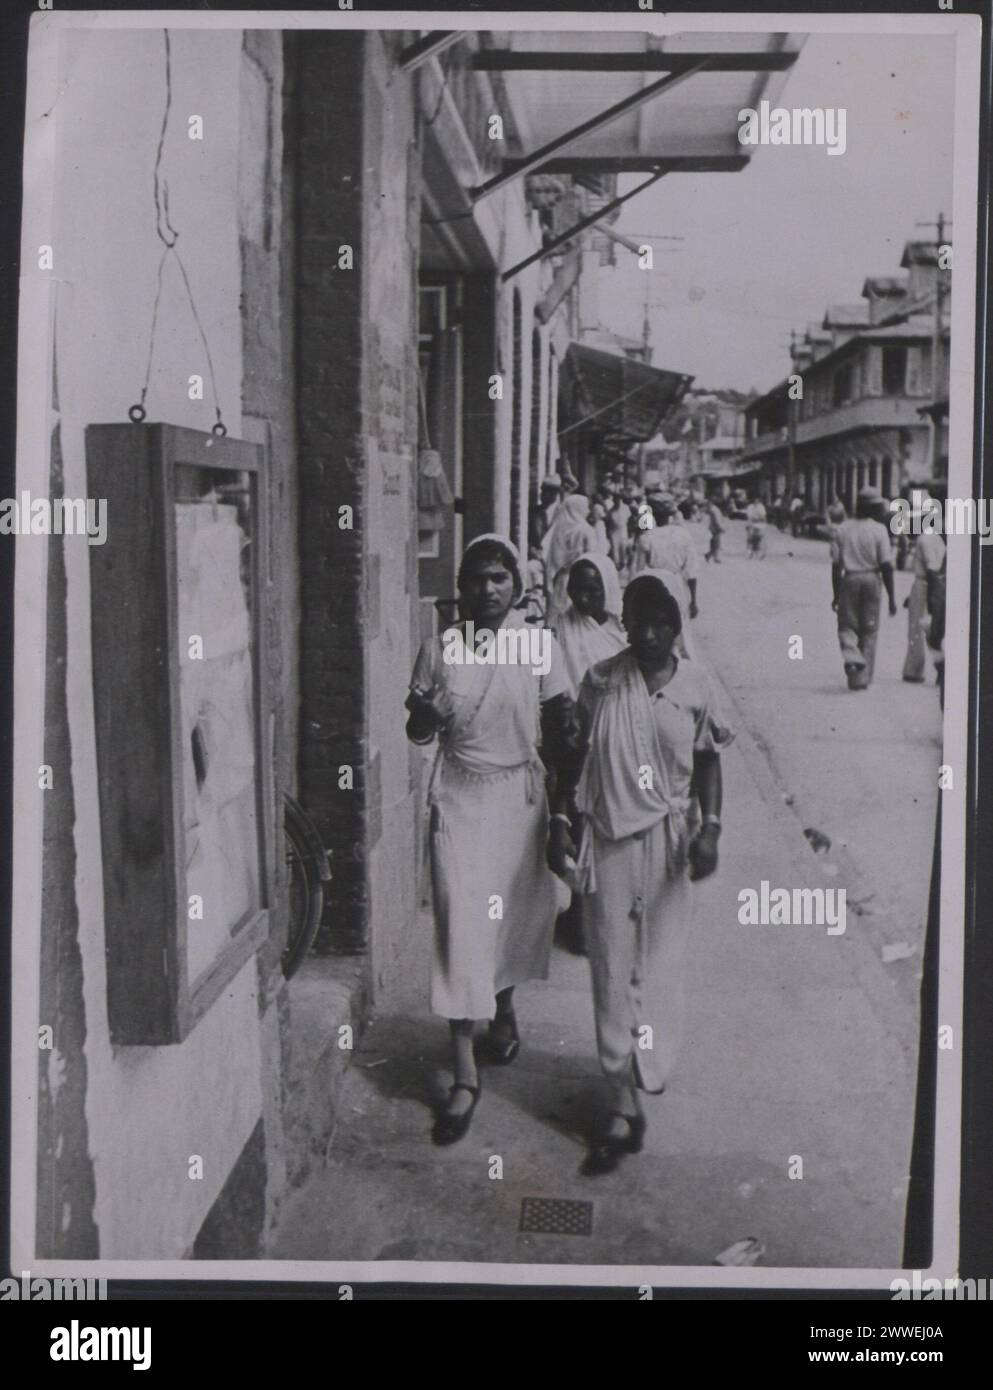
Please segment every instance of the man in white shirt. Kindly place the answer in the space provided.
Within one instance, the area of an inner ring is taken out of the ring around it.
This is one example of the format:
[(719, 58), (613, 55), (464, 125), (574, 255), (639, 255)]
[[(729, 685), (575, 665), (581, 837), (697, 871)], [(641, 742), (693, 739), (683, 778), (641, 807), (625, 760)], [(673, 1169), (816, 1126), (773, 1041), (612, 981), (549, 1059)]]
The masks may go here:
[(922, 532), (916, 539), (913, 564), (914, 581), (905, 605), (908, 609), (908, 647), (902, 675), (904, 681), (915, 683), (923, 682), (926, 674), (926, 650), (924, 636), (925, 619), (929, 611), (928, 602), (929, 582), (934, 583), (933, 577), (941, 574), (945, 560), (946, 546), (941, 536), (934, 533)]
[(858, 494), (856, 516), (840, 523), (831, 542), (833, 605), (838, 614), (838, 634), (849, 690), (867, 689), (873, 676), (882, 584), (886, 589), (891, 617), (896, 613), (889, 531), (874, 517), (883, 501), (877, 488), (865, 487)]

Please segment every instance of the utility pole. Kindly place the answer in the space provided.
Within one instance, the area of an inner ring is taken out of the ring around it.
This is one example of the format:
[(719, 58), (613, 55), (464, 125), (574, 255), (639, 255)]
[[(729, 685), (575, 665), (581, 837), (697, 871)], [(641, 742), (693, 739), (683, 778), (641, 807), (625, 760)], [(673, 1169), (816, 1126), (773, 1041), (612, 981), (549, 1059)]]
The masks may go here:
[[(796, 402), (792, 397), (789, 384), (787, 388), (788, 447), (786, 502), (788, 507), (793, 499), (795, 487), (796, 461)], [(790, 346), (791, 367), (795, 369), (796, 345), (796, 337), (795, 330), (791, 329)]]
[[(645, 287), (642, 340), (642, 360), (646, 365), (650, 365), (651, 354), (650, 339), (651, 326), (650, 321), (651, 291), (651, 279), (646, 277)], [(639, 445), (638, 454), (638, 485), (640, 490), (644, 491), (647, 467), (646, 454), (646, 442), (644, 441)]]
[(939, 469), (941, 434), (938, 413), (938, 404), (940, 397), (940, 368), (942, 356), (942, 303), (944, 296), (943, 272), (940, 266), (941, 248), (944, 243), (946, 228), (951, 225), (939, 210), (935, 223), (919, 222), (917, 226), (935, 227), (937, 234), (935, 275), (934, 315), (932, 333), (931, 366), (931, 389), (932, 405), (930, 414), (932, 427), (931, 434), (931, 478), (937, 478)]

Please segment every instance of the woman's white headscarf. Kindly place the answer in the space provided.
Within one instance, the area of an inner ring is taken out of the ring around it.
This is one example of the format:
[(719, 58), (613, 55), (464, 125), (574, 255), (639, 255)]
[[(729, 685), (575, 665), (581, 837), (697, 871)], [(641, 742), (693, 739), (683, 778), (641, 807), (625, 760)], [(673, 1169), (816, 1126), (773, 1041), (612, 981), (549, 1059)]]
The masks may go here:
[(600, 574), (605, 596), (605, 610), (609, 615), (620, 616), (622, 605), (621, 585), (616, 567), (608, 556), (594, 552), (587, 552), (578, 558), (570, 568), (570, 577), (578, 564), (587, 563), (593, 566)]
[(459, 569), (459, 580), (463, 574), (467, 560), (473, 548), (485, 543), (497, 545), (506, 552), (507, 558), (511, 561), (510, 570), (514, 580), (513, 601), (515, 605), (523, 595), (524, 587), (523, 577), (519, 552), (510, 539), (497, 533), (485, 533), (473, 538), (465, 547)]
[(600, 575), (604, 590), (607, 619), (602, 625), (594, 617), (579, 614), (572, 604), (557, 620), (556, 632), (570, 678), (576, 691), (590, 667), (624, 649), (627, 644), (627, 638), (619, 619), (622, 604), (620, 583), (613, 562), (606, 556), (591, 552), (580, 557), (570, 568), (569, 578), (580, 563), (592, 564)]
[(593, 530), (588, 523), (589, 501), (585, 495), (574, 493), (564, 498), (558, 507), (554, 521), (542, 543), (548, 579), (552, 582), (560, 572), (582, 554), (590, 549), (595, 539)]

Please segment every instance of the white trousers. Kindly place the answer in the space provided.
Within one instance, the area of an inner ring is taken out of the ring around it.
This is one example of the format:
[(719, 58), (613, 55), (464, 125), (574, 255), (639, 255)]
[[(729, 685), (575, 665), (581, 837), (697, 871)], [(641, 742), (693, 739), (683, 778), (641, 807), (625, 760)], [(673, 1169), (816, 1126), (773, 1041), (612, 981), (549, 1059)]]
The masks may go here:
[(608, 1082), (611, 1109), (632, 1113), (635, 1087), (655, 1094), (663, 1089), (674, 1063), (683, 1026), (685, 949), (691, 924), (693, 888), (685, 872), (672, 879), (666, 877), (666, 831), (662, 822), (640, 836), (610, 842), (595, 834), (594, 845), (597, 891), (584, 899), (584, 915), (587, 922), (599, 1061)]

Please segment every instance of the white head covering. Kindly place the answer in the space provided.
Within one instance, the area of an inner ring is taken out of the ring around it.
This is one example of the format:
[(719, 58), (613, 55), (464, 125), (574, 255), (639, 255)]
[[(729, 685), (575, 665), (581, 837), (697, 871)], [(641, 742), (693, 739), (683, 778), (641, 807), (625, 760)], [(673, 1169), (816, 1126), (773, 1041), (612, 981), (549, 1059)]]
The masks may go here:
[(658, 581), (664, 588), (676, 601), (679, 607), (684, 630), (687, 624), (690, 595), (689, 590), (681, 574), (677, 572), (650, 567), (646, 567), (638, 572), (634, 578), (650, 577)]
[(605, 596), (605, 611), (615, 616), (620, 616), (622, 604), (621, 586), (617, 570), (612, 560), (607, 556), (597, 552), (590, 551), (579, 557), (570, 568), (570, 579), (574, 569), (581, 563), (587, 563), (593, 566), (600, 574)]
[(511, 561), (511, 572), (514, 580), (513, 603), (517, 603), (522, 596), (524, 587), (519, 551), (510, 539), (497, 533), (485, 533), (473, 538), (465, 547), (459, 569), (459, 580), (463, 574), (467, 559), (472, 549), (485, 542), (497, 545), (503, 549)]
[(549, 580), (553, 580), (560, 571), (590, 547), (593, 533), (588, 523), (589, 501), (587, 497), (577, 492), (565, 497), (558, 506), (553, 524), (542, 542)]

